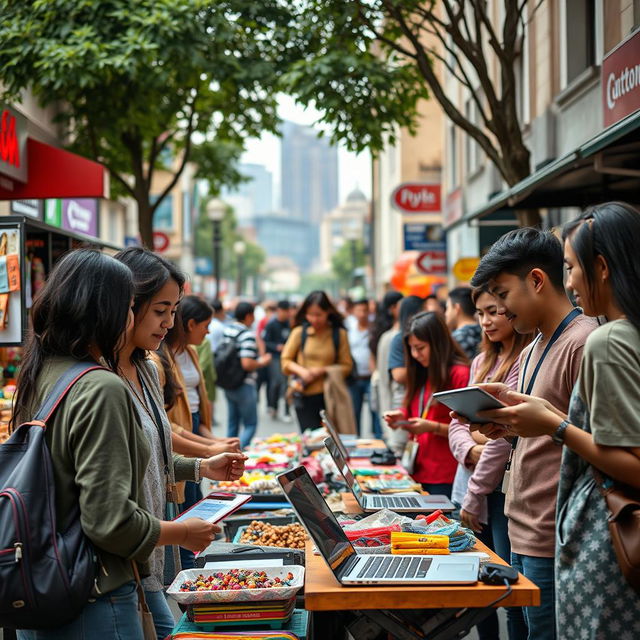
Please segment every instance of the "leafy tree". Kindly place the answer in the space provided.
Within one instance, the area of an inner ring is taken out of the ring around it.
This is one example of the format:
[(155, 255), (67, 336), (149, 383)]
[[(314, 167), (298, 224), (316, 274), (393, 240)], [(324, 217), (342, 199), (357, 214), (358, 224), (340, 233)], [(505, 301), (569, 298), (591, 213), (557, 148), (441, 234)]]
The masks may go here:
[(336, 251), (332, 257), (332, 270), (341, 287), (346, 288), (352, 286), (355, 277), (354, 270), (365, 265), (366, 257), (364, 243), (360, 238), (356, 240), (348, 240)]
[[(105, 164), (121, 190), (137, 201), (140, 237), (145, 245), (152, 246), (153, 214), (163, 199), (176, 184), (188, 160), (196, 158), (209, 180), (235, 181), (232, 166), (245, 138), (277, 127), (275, 88), (281, 74), (290, 62), (291, 48), (287, 43), (286, 30), (291, 20), (287, 0), (0, 0), (0, 100), (17, 100), (23, 90), (30, 89), (43, 105), (55, 105), (72, 149)], [(163, 168), (172, 172), (172, 180), (152, 203), (150, 190), (155, 169)]]
[[(438, 102), (449, 119), (478, 143), (508, 185), (512, 186), (530, 174), (530, 153), (524, 142), (518, 115), (516, 77), (513, 63), (519, 56), (525, 22), (541, 4), (541, 0), (506, 0), (502, 1), (503, 22), (497, 25), (493, 19), (493, 3), (482, 0), (301, 0), (299, 4), (299, 31), (310, 37), (314, 48), (284, 76), (288, 89), (304, 103), (315, 101), (326, 110), (322, 120), (334, 125), (333, 139), (345, 141), (351, 149), (359, 151), (367, 147), (379, 151), (387, 141), (394, 142), (397, 126), (415, 126), (417, 99), (429, 95)], [(468, 90), (480, 117), (480, 124), (471, 121), (450, 98), (436, 68), (442, 66)], [(538, 213), (528, 216), (522, 211), (521, 223), (539, 222)], [(491, 73), (495, 62), (499, 72)]]

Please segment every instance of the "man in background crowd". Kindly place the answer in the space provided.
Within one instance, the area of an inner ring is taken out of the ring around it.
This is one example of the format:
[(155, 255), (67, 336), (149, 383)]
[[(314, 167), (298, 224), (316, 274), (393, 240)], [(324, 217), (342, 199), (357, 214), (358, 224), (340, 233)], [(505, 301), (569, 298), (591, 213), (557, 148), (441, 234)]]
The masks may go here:
[[(275, 314), (267, 324), (263, 333), (263, 338), (267, 353), (271, 355), (271, 361), (268, 366), (269, 374), (267, 390), (267, 401), (270, 418), (277, 418), (280, 399), (284, 399), (287, 385), (287, 377), (282, 373), (280, 355), (292, 329), (289, 316), (291, 306), (288, 300), (282, 300), (277, 303)], [(283, 421), (290, 422), (291, 418), (288, 405), (285, 400)]]
[(207, 338), (210, 344), (212, 353), (214, 353), (219, 345), (222, 341), (224, 332), (226, 318), (226, 314), (221, 301), (216, 298), (210, 303), (214, 311), (209, 327), (209, 331)]
[(469, 359), (473, 359), (477, 354), (479, 345), (482, 338), (482, 331), (475, 316), (475, 306), (472, 300), (472, 289), (468, 287), (457, 287), (449, 292), (446, 305), (445, 320), (454, 340), (458, 343)]

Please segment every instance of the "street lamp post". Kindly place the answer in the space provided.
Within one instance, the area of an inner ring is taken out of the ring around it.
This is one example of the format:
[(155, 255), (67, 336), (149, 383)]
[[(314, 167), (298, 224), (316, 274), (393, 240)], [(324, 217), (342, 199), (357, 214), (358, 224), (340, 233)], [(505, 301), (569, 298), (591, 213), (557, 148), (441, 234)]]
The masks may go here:
[(221, 232), (221, 225), (226, 209), (226, 205), (221, 199), (212, 199), (207, 204), (206, 209), (208, 219), (212, 222), (213, 234), (213, 258), (212, 267), (215, 280), (215, 299), (219, 298), (220, 294), (220, 266), (222, 233)]
[(242, 240), (237, 240), (234, 244), (234, 251), (237, 256), (237, 279), (236, 286), (237, 294), (239, 297), (242, 293), (243, 274), (244, 260), (244, 256), (246, 249), (246, 243)]

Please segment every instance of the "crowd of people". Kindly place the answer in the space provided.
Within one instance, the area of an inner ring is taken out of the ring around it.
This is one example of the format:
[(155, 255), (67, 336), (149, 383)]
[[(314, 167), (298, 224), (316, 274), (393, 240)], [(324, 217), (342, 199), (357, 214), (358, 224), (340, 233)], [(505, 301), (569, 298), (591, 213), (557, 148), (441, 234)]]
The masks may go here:
[[(170, 262), (142, 248), (131, 248), (110, 257), (88, 250), (72, 251), (57, 264), (32, 308), (32, 324), (18, 383), (13, 424), (29, 419), (58, 379), (73, 361), (90, 359), (103, 365), (78, 382), (46, 434), (54, 463), (57, 522), (66, 523), (78, 507), (83, 530), (94, 545), (101, 568), (92, 599), (57, 631), (19, 631), (19, 638), (137, 637), (135, 563), (142, 569), (144, 591), (160, 639), (169, 633), (174, 621), (161, 589), (178, 566), (193, 567), (193, 553), (209, 545), (219, 528), (198, 519), (172, 522), (174, 516), (200, 499), (199, 479), (238, 479), (244, 468), (243, 450), (260, 430), (258, 406), (262, 387), (270, 417), (290, 423), (294, 412), (301, 431), (320, 427), (320, 410), (331, 411), (340, 430), (362, 434), (364, 423), (398, 455), (408, 454), (411, 476), (428, 492), (450, 496), (456, 508), (455, 517), (541, 589), (541, 606), (507, 609), (508, 632), (510, 640), (640, 636), (640, 600), (622, 573), (608, 531), (604, 488), (621, 485), (640, 488), (640, 310), (634, 290), (640, 280), (640, 266), (634, 244), (640, 233), (640, 212), (626, 204), (610, 203), (589, 210), (564, 228), (561, 241), (553, 232), (518, 228), (499, 239), (482, 259), (470, 285), (422, 298), (389, 290), (379, 302), (364, 299), (332, 301), (326, 293), (313, 290), (298, 306), (288, 299), (258, 305), (240, 300), (233, 309), (184, 293), (185, 277)], [(481, 385), (505, 406), (485, 413), (486, 423), (474, 424), (434, 400), (433, 393), (472, 385)], [(495, 614), (477, 627), (481, 639), (500, 637)], [(214, 420), (223, 390), (227, 407), (226, 429)]]

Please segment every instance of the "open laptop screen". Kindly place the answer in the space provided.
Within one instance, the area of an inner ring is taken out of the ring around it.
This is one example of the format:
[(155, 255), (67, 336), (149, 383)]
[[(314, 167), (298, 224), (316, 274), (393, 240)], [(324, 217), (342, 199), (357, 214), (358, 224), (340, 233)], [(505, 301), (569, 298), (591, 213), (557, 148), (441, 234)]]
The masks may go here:
[(349, 458), (349, 454), (345, 446), (340, 437), (339, 433), (329, 419), (325, 410), (321, 410), (320, 414), (322, 422), (327, 430), (329, 434), (333, 439), (337, 447), (344, 458), (347, 459)]
[(324, 439), (324, 443), (338, 469), (344, 478), (345, 481), (348, 486), (353, 492), (360, 505), (363, 506), (362, 493), (361, 487), (351, 471), (334, 438), (330, 436)]
[(306, 470), (302, 465), (277, 476), (286, 496), (320, 552), (331, 569), (335, 573), (344, 562), (356, 552)]

